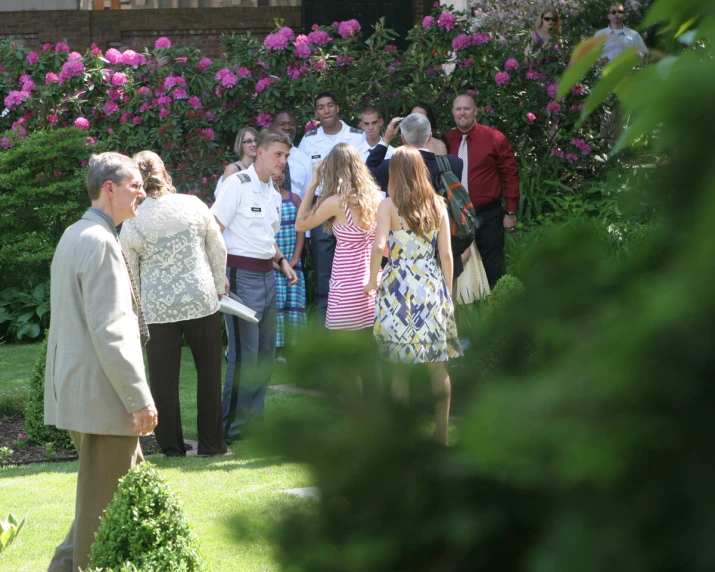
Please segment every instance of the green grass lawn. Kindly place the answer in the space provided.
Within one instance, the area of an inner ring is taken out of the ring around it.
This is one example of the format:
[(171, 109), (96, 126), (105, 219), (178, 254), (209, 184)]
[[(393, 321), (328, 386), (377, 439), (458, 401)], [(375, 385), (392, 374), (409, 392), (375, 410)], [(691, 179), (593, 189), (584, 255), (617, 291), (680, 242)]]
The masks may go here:
[[(264, 571), (277, 569), (270, 539), (271, 524), (288, 503), (305, 502), (279, 491), (312, 484), (310, 472), (305, 466), (285, 462), (279, 457), (267, 456), (249, 439), (233, 446), (234, 457), (214, 459), (176, 459), (154, 456), (149, 459), (159, 468), (173, 490), (184, 503), (189, 522), (199, 538), (210, 571)], [(77, 462), (41, 464), (0, 469), (0, 519), (9, 512), (29, 517), (16, 542), (0, 557), (0, 570), (33, 572), (46, 570), (56, 545), (62, 541), (73, 519)], [(40, 345), (18, 346), (0, 346), (0, 391), (26, 384)], [(270, 390), (267, 399), (267, 424), (292, 412), (310, 410), (318, 415), (331, 415), (331, 410), (326, 400)], [(181, 384), (182, 420), (187, 438), (196, 438), (195, 409), (196, 378), (190, 353), (186, 347), (182, 359)], [(278, 369), (275, 382), (281, 382), (282, 374)]]

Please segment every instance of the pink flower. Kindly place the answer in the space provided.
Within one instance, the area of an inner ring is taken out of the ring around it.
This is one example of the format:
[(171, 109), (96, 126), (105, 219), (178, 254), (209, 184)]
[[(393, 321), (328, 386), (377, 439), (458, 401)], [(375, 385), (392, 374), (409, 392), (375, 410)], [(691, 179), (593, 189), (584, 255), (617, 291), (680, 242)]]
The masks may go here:
[(297, 62), (292, 66), (288, 66), (286, 70), (287, 75), (293, 80), (297, 80), (303, 75), (307, 74), (308, 70), (307, 65), (303, 64), (299, 66)]
[(112, 128), (108, 128), (107, 131), (108, 134), (111, 135), (115, 132), (114, 131)]
[(437, 21), (435, 17), (430, 15), (429, 15), (425, 17), (424, 16), (422, 23), (422, 25), (425, 30), (429, 29), (434, 25), (435, 25)]
[(305, 58), (309, 57), (311, 53), (311, 49), (309, 44), (307, 36), (299, 35), (294, 43), (296, 57), (301, 58)]
[(209, 128), (204, 128), (200, 131), (210, 140), (214, 140), (215, 136), (215, 133), (213, 129)]
[(121, 62), (122, 56), (121, 52), (114, 48), (110, 48), (105, 52), (105, 57), (110, 64), (115, 65)]
[(152, 108), (152, 104), (148, 102), (146, 102), (142, 104), (139, 109), (140, 113), (143, 113), (151, 109)]
[(311, 32), (307, 37), (308, 44), (314, 45), (321, 46), (326, 44), (330, 42), (332, 38), (330, 36), (327, 32), (320, 30)]
[(74, 121), (73, 126), (80, 129), (85, 130), (89, 129), (90, 125), (89, 121), (85, 118), (83, 117), (79, 117)]
[(33, 65), (37, 62), (39, 58), (38, 54), (34, 52), (30, 52), (26, 57), (26, 62), (27, 60), (28, 64)]
[(0, 144), (2, 148), (6, 150), (12, 148), (13, 146), (10, 140), (7, 136), (1, 138)]
[(435, 68), (433, 67), (426, 69), (426, 74), (430, 76), (432, 76), (437, 75), (437, 72)]
[(551, 99), (552, 98), (556, 95), (556, 94), (558, 90), (558, 84), (554, 83), (551, 83), (547, 88), (547, 93)]
[(325, 59), (321, 57), (311, 62), (311, 66), (314, 70), (318, 71), (321, 70), (326, 67), (327, 63)]
[(295, 34), (291, 28), (287, 27), (281, 27), (277, 33), (284, 36), (285, 37), (290, 41), (294, 39), (295, 38)]
[(146, 86), (141, 86), (137, 91), (138, 94), (144, 95), (148, 95), (152, 93), (150, 88), (149, 88)]
[(566, 154), (566, 160), (571, 164), (578, 162), (578, 160), (579, 160), (577, 155), (571, 153), (567, 153), (569, 154)]
[(53, 47), (54, 46), (50, 43), (44, 43), (42, 47), (42, 52), (46, 52), (52, 49)]
[(143, 65), (147, 63), (146, 57), (131, 50), (126, 50), (121, 56), (121, 61), (123, 64), (131, 66), (135, 69), (137, 69), (139, 65)]
[(163, 95), (157, 99), (157, 105), (162, 106), (166, 106), (170, 105), (172, 100), (169, 96)]
[(335, 21), (331, 24), (332, 29), (333, 28), (338, 29), (340, 24), (339, 22)]
[(579, 104), (577, 105), (573, 105), (570, 107), (570, 111), (575, 112), (580, 112), (583, 110), (584, 106), (584, 104)]
[(256, 65), (263, 67), (265, 70), (269, 70), (270, 67), (269, 64), (268, 64), (261, 60), (256, 61)]
[(505, 63), (504, 68), (506, 71), (519, 69), (520, 66), (518, 61), (513, 58), (509, 58)]
[(165, 79), (163, 86), (166, 91), (168, 91), (176, 86), (185, 87), (186, 85), (186, 81), (184, 77), (172, 74)]
[(465, 49), (472, 45), (471, 38), (466, 34), (459, 34), (452, 42), (452, 46), (453, 50), (457, 51)]
[(132, 121), (135, 126), (142, 124), (143, 122), (142, 118), (138, 116), (134, 116)]
[(312, 120), (308, 122), (307, 122), (305, 126), (305, 130), (306, 132), (311, 131), (317, 128), (320, 124), (318, 121)]
[(100, 57), (102, 56), (102, 52), (94, 42), (91, 46), (91, 55), (94, 57)]
[(185, 89), (180, 87), (177, 87), (173, 92), (173, 98), (174, 100), (187, 99), (188, 95)]
[(472, 43), (475, 45), (484, 45), (490, 41), (491, 37), (489, 33), (477, 33), (472, 36)]
[(551, 156), (555, 157), (564, 158), (564, 152), (561, 150), (556, 148), (551, 151)]
[(126, 112), (122, 114), (119, 120), (120, 123), (123, 124), (133, 117), (132, 113), (128, 112)]
[(245, 67), (240, 67), (237, 71), (239, 77), (242, 78), (246, 78), (251, 77), (251, 73), (249, 69)]
[(558, 115), (561, 110), (561, 105), (556, 102), (552, 101), (547, 106), (546, 110), (548, 114), (553, 115)]
[(55, 126), (58, 122), (58, 118), (57, 114), (51, 114), (46, 116), (46, 120), (53, 126)]
[(290, 40), (286, 35), (278, 33), (267, 35), (264, 41), (264, 45), (267, 50), (271, 50), (276, 51), (285, 49), (288, 45)]
[(188, 57), (176, 57), (175, 60), (176, 63), (185, 63), (188, 61)]
[(165, 108), (161, 108), (161, 109), (159, 113), (159, 119), (162, 120), (166, 118), (166, 117), (170, 115), (170, 111), (169, 110)]
[(72, 51), (69, 56), (69, 60), (82, 60), (82, 56), (80, 53)]
[(311, 28), (311, 31), (315, 31), (319, 30), (319, 26), (316, 22), (316, 24), (313, 24)]
[(212, 65), (212, 60), (208, 58), (202, 58), (199, 62), (198, 67), (201, 72), (205, 71), (208, 67)]
[(113, 86), (117, 87), (121, 86), (125, 84), (127, 80), (127, 76), (124, 73), (118, 72), (113, 75), (111, 82)]
[(226, 88), (231, 88), (238, 84), (238, 79), (234, 73), (228, 68), (224, 68), (217, 72), (215, 77), (216, 81), (220, 81), (222, 86)]
[(348, 39), (356, 35), (361, 31), (361, 27), (358, 21), (353, 19), (347, 21), (341, 22), (338, 27), (338, 32), (343, 39)]
[(536, 120), (536, 115), (530, 112), (526, 115), (528, 122), (531, 123)]
[(477, 96), (481, 93), (477, 90), (469, 89), (468, 88), (467, 93), (470, 95), (474, 97), (475, 96)]
[(85, 70), (83, 63), (80, 61), (67, 61), (63, 66), (59, 77), (60, 83), (63, 83), (69, 79), (73, 77), (81, 76)]
[(498, 72), (495, 76), (495, 83), (498, 85), (504, 85), (510, 82), (510, 75), (505, 71), (503, 72)]
[(188, 101), (188, 105), (195, 110), (201, 109), (202, 108), (202, 104), (200, 100), (197, 96), (192, 96)]
[(119, 108), (118, 104), (114, 101), (108, 101), (104, 104), (103, 109), (104, 113), (106, 116), (110, 116), (117, 112), (118, 112)]
[(443, 12), (439, 17), (437, 21), (438, 25), (445, 30), (450, 31), (455, 27), (455, 17), (453, 13), (449, 12)]
[(571, 140), (571, 144), (575, 147), (580, 151), (581, 151), (582, 155), (586, 156), (590, 154), (591, 150), (590, 146), (583, 139), (579, 138), (575, 138)]
[(110, 88), (108, 91), (108, 95), (109, 99), (114, 101), (118, 100), (122, 97), (123, 93), (122, 91), (115, 88)]
[(259, 80), (256, 84), (256, 93), (260, 93), (275, 83), (276, 80), (273, 78), (267, 77)]
[(155, 42), (155, 49), (158, 50), (171, 47), (171, 42), (168, 38), (164, 37), (159, 37)]
[(62, 52), (69, 53), (70, 51), (68, 44), (62, 43), (61, 42), (56, 44), (55, 49), (56, 53), (60, 53)]
[(576, 85), (576, 86), (572, 88), (571, 93), (574, 95), (582, 95), (585, 91), (585, 89), (583, 85)]
[(533, 81), (538, 79), (539, 75), (536, 71), (530, 70), (526, 72), (526, 79), (529, 80)]
[(17, 80), (20, 86), (22, 91), (30, 92), (36, 88), (35, 84), (30, 75), (24, 74)]
[(26, 99), (31, 95), (27, 92), (23, 91), (11, 90), (4, 100), (4, 104), (7, 109), (11, 109), (22, 103)]
[(12, 127), (11, 128), (12, 130), (16, 130), (23, 125), (26, 121), (27, 120), (23, 117), (12, 123)]
[(260, 126), (266, 128), (270, 127), (273, 119), (271, 114), (266, 112), (260, 112), (255, 118), (255, 122)]
[(354, 59), (351, 55), (348, 55), (344, 56), (337, 56), (336, 61), (339, 67), (345, 67), (350, 65), (354, 63)]

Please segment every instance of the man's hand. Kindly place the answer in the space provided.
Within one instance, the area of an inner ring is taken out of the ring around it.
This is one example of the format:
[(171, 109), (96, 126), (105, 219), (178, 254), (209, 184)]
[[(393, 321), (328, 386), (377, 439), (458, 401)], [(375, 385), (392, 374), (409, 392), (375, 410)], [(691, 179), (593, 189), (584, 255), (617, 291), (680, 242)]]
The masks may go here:
[(396, 136), (399, 131), (399, 125), (403, 118), (401, 117), (394, 117), (390, 122), (386, 130), (383, 138), (385, 142), (389, 145)]
[(291, 266), (289, 261), (284, 258), (281, 262), (281, 270), (288, 280), (288, 285), (291, 286), (297, 284), (298, 278), (295, 272)]
[(517, 217), (508, 215), (504, 215), (503, 224), (504, 228), (506, 232), (510, 232), (514, 230), (516, 226), (517, 221)]
[(133, 420), (133, 429), (134, 433), (140, 436), (145, 436), (151, 433), (158, 423), (158, 414), (154, 404), (152, 403), (146, 407), (132, 414)]

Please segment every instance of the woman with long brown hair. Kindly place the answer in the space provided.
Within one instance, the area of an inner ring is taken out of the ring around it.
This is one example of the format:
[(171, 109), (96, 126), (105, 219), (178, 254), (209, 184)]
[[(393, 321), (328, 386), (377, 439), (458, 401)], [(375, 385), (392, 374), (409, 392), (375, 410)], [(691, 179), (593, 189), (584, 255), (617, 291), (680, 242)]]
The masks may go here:
[(558, 11), (552, 6), (546, 6), (541, 8), (537, 16), (534, 29), (529, 32), (530, 42), (527, 48), (527, 55), (534, 56), (542, 49), (550, 49), (554, 46), (558, 45), (560, 39), (561, 27), (560, 17)]
[[(374, 297), (363, 297), (363, 287), (369, 274), (370, 250), (375, 234), (378, 205), (382, 197), (378, 187), (364, 163), (356, 148), (346, 143), (340, 143), (333, 148), (322, 163), (316, 163), (312, 180), (300, 205), (294, 226), (298, 232), (306, 231), (324, 223), (326, 232), (333, 232), (337, 241), (331, 274), (327, 313), (325, 327), (332, 330), (358, 330), (373, 327), (375, 317), (374, 308)], [(315, 205), (311, 210), (315, 190), (322, 185), (322, 192)]]
[[(429, 371), (435, 403), (436, 426), (434, 439), (446, 446), (451, 390), (446, 361), (461, 354), (450, 293), (453, 279), (453, 264), (447, 208), (444, 200), (434, 192), (428, 172), (419, 150), (406, 146), (397, 149), (390, 160), (388, 196), (378, 208), (376, 237), (372, 248), (370, 278), (363, 291), (368, 297), (378, 287), (377, 278), (385, 244), (389, 241), (390, 262), (383, 273), (377, 296), (374, 333), (381, 355), (395, 364), (425, 363)], [(396, 401), (407, 402), (409, 393), (407, 369), (395, 365), (393, 369), (392, 394)]]

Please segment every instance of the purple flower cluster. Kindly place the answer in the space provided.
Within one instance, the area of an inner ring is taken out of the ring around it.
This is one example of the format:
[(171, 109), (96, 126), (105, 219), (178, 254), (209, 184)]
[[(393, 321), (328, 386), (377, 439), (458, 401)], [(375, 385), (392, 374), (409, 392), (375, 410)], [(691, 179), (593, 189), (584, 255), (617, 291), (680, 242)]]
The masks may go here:
[(553, 115), (557, 115), (561, 112), (561, 106), (558, 102), (553, 101), (548, 104), (546, 109), (548, 114)]
[(193, 96), (188, 100), (188, 104), (193, 110), (198, 110), (202, 108), (202, 104), (200, 100), (197, 96)]
[(119, 111), (119, 107), (117, 103), (113, 101), (108, 101), (104, 104), (103, 109), (104, 113), (106, 116), (110, 116), (114, 114)]
[(304, 128), (306, 132), (311, 131), (317, 128), (320, 124), (317, 120), (312, 120), (307, 122)]
[(547, 93), (550, 98), (554, 98), (558, 90), (558, 84), (554, 83), (551, 83), (547, 88)]
[(267, 50), (274, 50), (272, 51), (284, 50), (289, 44), (290, 40), (288, 36), (280, 33), (280, 30), (279, 32), (272, 34), (267, 35), (264, 41), (264, 45)]
[(216, 81), (220, 82), (223, 87), (227, 88), (231, 88), (237, 85), (238, 79), (236, 75), (228, 68), (223, 68), (217, 72), (215, 76)]
[(424, 16), (422, 23), (422, 27), (426, 30), (430, 29), (431, 27), (437, 23), (436, 17), (429, 15), (425, 17)]
[(289, 77), (293, 80), (297, 80), (303, 75), (308, 74), (308, 67), (304, 64), (298, 65), (300, 64), (296, 63), (291, 66), (288, 66), (286, 72)]
[(158, 50), (167, 48), (171, 47), (171, 42), (168, 38), (164, 37), (159, 37), (155, 42), (155, 49)]
[(39, 55), (35, 52), (31, 52), (27, 55), (26, 60), (30, 65), (34, 65), (38, 60), (39, 59)]
[(297, 58), (308, 58), (311, 54), (311, 50), (310, 45), (308, 42), (308, 37), (304, 35), (299, 35), (294, 43), (295, 50), (295, 54)]
[(536, 120), (536, 115), (530, 112), (529, 111), (526, 116), (529, 123), (531, 123)]
[(60, 42), (56, 44), (55, 49), (56, 53), (60, 53), (62, 52), (69, 53), (70, 51), (69, 46), (64, 43)]
[(331, 41), (331, 36), (326, 32), (319, 29), (308, 34), (307, 39), (308, 44), (313, 45), (320, 46), (325, 45)]
[(113, 86), (118, 87), (122, 86), (123, 85), (127, 82), (127, 77), (124, 73), (118, 72), (112, 76), (112, 78), (111, 82)]
[(590, 154), (591, 150), (590, 146), (586, 143), (584, 139), (579, 138), (575, 138), (571, 140), (571, 144), (580, 151), (583, 156), (586, 156)]
[(470, 36), (466, 34), (459, 34), (452, 42), (452, 50), (459, 51), (468, 48), (472, 45), (472, 41)]
[(338, 32), (343, 39), (349, 39), (357, 34), (361, 31), (361, 27), (358, 21), (354, 19), (341, 22), (338, 27)]
[(251, 77), (251, 73), (249, 69), (245, 67), (239, 67), (237, 71), (238, 77), (242, 78), (246, 78)]
[(255, 118), (255, 122), (260, 126), (266, 128), (270, 127), (272, 123), (273, 119), (272, 114), (265, 112), (260, 112)]
[(453, 13), (449, 12), (442, 12), (437, 21), (437, 24), (442, 28), (447, 31), (452, 30), (455, 26), (455, 17)]
[(186, 90), (182, 87), (179, 87), (175, 88), (172, 94), (174, 100), (188, 99), (188, 94)]
[(201, 72), (205, 71), (208, 67), (212, 65), (212, 60), (208, 58), (202, 58), (199, 62), (198, 67)]
[(60, 83), (65, 83), (69, 79), (73, 77), (77, 77), (82, 75), (85, 70), (83, 63), (75, 60), (66, 62), (63, 66), (59, 77)]
[(351, 65), (356, 60), (350, 55), (346, 55), (344, 56), (338, 56), (336, 59), (337, 65), (340, 67), (346, 67)]
[(260, 93), (275, 83), (276, 79), (269, 77), (265, 77), (258, 80), (256, 84), (256, 93)]
[(86, 130), (89, 129), (90, 125), (89, 121), (86, 118), (82, 117), (77, 117), (73, 123), (73, 126), (82, 130)]
[(513, 58), (509, 58), (505, 63), (504, 68), (506, 71), (515, 70), (519, 69), (520, 65), (518, 61)]
[(571, 93), (578, 96), (582, 95), (585, 91), (585, 89), (583, 85), (577, 85), (572, 88)]
[(476, 33), (472, 35), (472, 41), (473, 45), (483, 45), (488, 43), (491, 39), (491, 35), (488, 33)]
[(539, 75), (536, 71), (532, 70), (528, 70), (526, 74), (526, 79), (529, 80), (534, 81), (539, 79)]
[(509, 73), (505, 71), (501, 72), (498, 72), (495, 76), (495, 83), (498, 85), (504, 85), (510, 82), (511, 79)]

